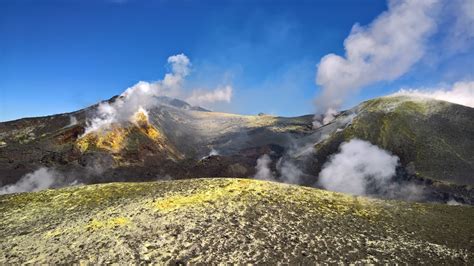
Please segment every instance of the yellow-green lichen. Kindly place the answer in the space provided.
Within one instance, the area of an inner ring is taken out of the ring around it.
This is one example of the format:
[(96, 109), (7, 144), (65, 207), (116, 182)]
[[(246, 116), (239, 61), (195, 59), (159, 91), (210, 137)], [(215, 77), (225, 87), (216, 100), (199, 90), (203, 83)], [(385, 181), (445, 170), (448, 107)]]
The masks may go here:
[(196, 207), (207, 203), (211, 203), (223, 199), (229, 199), (241, 195), (246, 192), (257, 193), (262, 193), (264, 190), (264, 183), (257, 183), (244, 179), (238, 179), (238, 180), (219, 186), (204, 189), (205, 190), (183, 194), (178, 194), (165, 197), (159, 200), (154, 204), (157, 209), (164, 212), (167, 212), (186, 207)]
[(131, 224), (131, 220), (125, 217), (115, 217), (110, 219), (102, 220), (98, 220), (94, 219), (88, 224), (86, 226), (87, 229), (95, 230), (104, 229), (112, 229), (114, 228), (127, 226)]
[[(215, 178), (143, 183), (119, 183), (85, 186), (13, 195), (0, 195), (0, 264), (17, 263), (76, 263), (82, 261), (94, 264), (118, 263), (135, 264), (143, 263), (172, 264), (177, 262), (190, 263), (271, 263), (285, 262), (289, 264), (326, 262), (371, 263), (380, 262), (415, 263), (420, 259), (433, 264), (463, 262), (472, 264), (472, 253), (469, 249), (469, 241), (472, 237), (472, 217), (474, 209), (467, 206), (453, 206), (387, 201), (350, 196), (317, 189), (256, 180)], [(387, 257), (383, 250), (389, 250), (398, 257)]]

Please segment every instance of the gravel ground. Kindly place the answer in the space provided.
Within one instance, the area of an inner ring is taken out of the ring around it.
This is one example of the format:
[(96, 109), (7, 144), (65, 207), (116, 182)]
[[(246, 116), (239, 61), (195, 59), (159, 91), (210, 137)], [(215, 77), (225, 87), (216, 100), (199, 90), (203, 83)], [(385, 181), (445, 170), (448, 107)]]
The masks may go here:
[(265, 263), (312, 264), (316, 262), (337, 263), (379, 263), (474, 264), (474, 223), (474, 208), (470, 206), (455, 206), (387, 201), (348, 196), (316, 189), (248, 179), (223, 179), (199, 179), (142, 183), (116, 183), (97, 185), (80, 186), (34, 193), (26, 193), (0, 196), (0, 264), (21, 263), (149, 263), (171, 264), (192, 263)]

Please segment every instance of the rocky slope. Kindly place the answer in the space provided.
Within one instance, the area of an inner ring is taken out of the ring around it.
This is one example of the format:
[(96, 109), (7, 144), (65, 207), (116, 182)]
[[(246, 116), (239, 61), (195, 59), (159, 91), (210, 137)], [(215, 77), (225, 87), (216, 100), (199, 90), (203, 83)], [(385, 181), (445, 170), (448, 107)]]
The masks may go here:
[[(401, 164), (397, 172), (397, 181), (421, 184), (427, 188), (427, 200), (446, 201), (451, 199), (470, 204), (474, 203), (473, 177), (474, 167), (474, 109), (467, 107), (440, 101), (403, 97), (387, 97), (370, 100), (339, 114), (330, 123), (318, 128), (313, 128), (313, 115), (289, 118), (264, 115), (249, 116), (215, 112), (192, 106), (179, 100), (159, 96), (154, 107), (146, 113), (137, 113), (133, 121), (112, 125), (110, 130), (85, 133), (88, 119), (95, 116), (97, 105), (73, 113), (37, 118), (29, 118), (0, 123), (0, 186), (16, 183), (26, 174), (43, 167), (57, 171), (61, 177), (53, 186), (62, 186), (72, 183), (99, 183), (117, 181), (138, 181), (203, 177), (227, 177), (254, 176), (257, 158), (267, 153), (271, 159), (270, 168), (277, 180), (311, 186), (317, 185), (318, 175), (324, 165), (333, 154), (337, 153), (341, 143), (356, 138), (366, 140), (398, 156)], [(281, 167), (287, 162), (301, 171), (297, 178), (286, 179), (280, 177)]]
[[(434, 100), (401, 96), (399, 97), (385, 97), (367, 101), (352, 109), (341, 114), (334, 122), (351, 117), (351, 122), (335, 132), (328, 138), (316, 145), (316, 151), (314, 160), (325, 160), (329, 156), (337, 151), (342, 142), (357, 138), (368, 141), (398, 156), (403, 167), (403, 177), (413, 182), (420, 183), (432, 188), (431, 192), (433, 197), (442, 198), (454, 197), (472, 204), (474, 197), (474, 192), (472, 188), (474, 184), (474, 125), (474, 108)], [(313, 171), (319, 171), (318, 167)]]
[[(158, 178), (171, 177), (175, 179), (204, 176), (248, 176), (253, 174), (256, 159), (262, 154), (274, 152), (280, 155), (293, 138), (311, 131), (312, 116), (285, 118), (265, 115), (249, 116), (212, 112), (199, 107), (193, 107), (179, 100), (162, 97), (157, 99), (156, 107), (148, 111), (148, 115), (138, 113), (135, 121), (112, 125), (110, 130), (86, 133), (87, 119), (94, 117), (97, 105), (73, 113), (37, 118), (29, 118), (0, 123), (0, 186), (15, 183), (23, 176), (43, 166), (53, 168), (64, 173), (68, 180), (89, 183), (116, 181), (129, 181), (154, 180)], [(220, 156), (205, 157), (216, 149)]]
[(398, 97), (386, 97), (368, 101), (351, 110), (356, 114), (349, 126), (331, 136), (331, 138), (320, 144), (319, 147), (330, 146), (338, 146), (338, 142), (346, 141), (353, 138), (361, 138), (390, 151), (400, 157), (402, 163), (411, 167), (413, 171), (428, 179), (449, 182), (462, 185), (474, 185), (474, 145), (474, 112), (472, 108), (441, 101), (411, 98), (404, 96)]
[(342, 262), (347, 263), (470, 264), (474, 262), (473, 251), (474, 227), (472, 220), (474, 208), (466, 206), (454, 206), (387, 201), (348, 196), (322, 190), (278, 183), (245, 179), (225, 179), (218, 178), (144, 183), (116, 183), (82, 186), (31, 193), (0, 195), (0, 263), (148, 263), (152, 262), (172, 264), (181, 263), (289, 263)]

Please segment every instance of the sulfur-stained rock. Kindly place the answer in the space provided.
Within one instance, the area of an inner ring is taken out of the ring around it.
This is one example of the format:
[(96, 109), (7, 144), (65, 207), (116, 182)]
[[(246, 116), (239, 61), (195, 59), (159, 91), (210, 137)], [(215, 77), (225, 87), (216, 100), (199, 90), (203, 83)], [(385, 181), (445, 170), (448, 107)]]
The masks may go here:
[(276, 264), (354, 263), (445, 264), (470, 264), (474, 263), (472, 240), (474, 236), (474, 208), (469, 206), (452, 206), (437, 204), (427, 204), (380, 200), (349, 196), (317, 189), (257, 180), (216, 178), (140, 183), (117, 183), (81, 186), (31, 193), (0, 195), (0, 264), (41, 263), (88, 263), (95, 264), (110, 263), (131, 264), (146, 263), (197, 264), (235, 263)]

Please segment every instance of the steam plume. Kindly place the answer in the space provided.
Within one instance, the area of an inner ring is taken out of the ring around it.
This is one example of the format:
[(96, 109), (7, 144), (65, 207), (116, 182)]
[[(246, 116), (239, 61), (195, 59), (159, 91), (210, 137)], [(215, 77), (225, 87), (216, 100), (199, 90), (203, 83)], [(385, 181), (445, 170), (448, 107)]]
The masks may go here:
[(265, 154), (258, 158), (256, 168), (257, 172), (254, 176), (255, 179), (266, 180), (274, 180), (274, 178), (272, 172), (270, 168), (271, 161), (270, 157), (266, 154)]
[(291, 143), (289, 148), (285, 152), (285, 154), (279, 158), (275, 165), (276, 171), (272, 172), (270, 166), (272, 163), (271, 158), (266, 154), (259, 157), (257, 161), (256, 172), (254, 179), (273, 180), (286, 183), (296, 184), (300, 184), (304, 183), (304, 178), (308, 177), (308, 174), (304, 172), (301, 162), (306, 162), (307, 160), (311, 160), (311, 156), (314, 151), (314, 143), (305, 141), (304, 142), (300, 142), (292, 138), (290, 138)]
[(77, 118), (73, 115), (72, 115), (68, 118), (70, 118), (70, 123), (65, 127), (69, 127), (74, 126), (78, 124)]
[(329, 190), (357, 195), (363, 195), (378, 194), (376, 195), (392, 198), (402, 198), (410, 200), (419, 199), (422, 193), (421, 188), (413, 184), (405, 185), (394, 182), (393, 178), (396, 174), (396, 168), (399, 162), (399, 158), (382, 149), (368, 142), (357, 139), (353, 139), (348, 142), (341, 144), (339, 153), (333, 155), (323, 168), (319, 175), (319, 184)]
[[(319, 63), (316, 75), (316, 83), (323, 89), (316, 100), (319, 113), (324, 113), (331, 109), (338, 110), (344, 102), (361, 88), (382, 81), (392, 81), (407, 73), (412, 67), (423, 58), (428, 58), (431, 62), (434, 58), (445, 60), (453, 55), (465, 52), (474, 47), (474, 0), (453, 0), (449, 1), (435, 0), (412, 1), (408, 0), (388, 0), (388, 10), (380, 15), (367, 26), (354, 25), (349, 36), (344, 40), (345, 56), (339, 56), (331, 53), (323, 57)], [(315, 121), (315, 127), (321, 126), (325, 121)]]
[(46, 189), (52, 187), (57, 180), (62, 177), (54, 170), (42, 167), (32, 173), (29, 173), (24, 176), (16, 183), (11, 185), (7, 185), (0, 188), (0, 195), (5, 194), (17, 193), (22, 192), (27, 192), (38, 191)]
[(301, 178), (304, 174), (302, 170), (290, 160), (284, 160), (281, 157), (277, 164), (277, 169), (280, 173), (280, 177), (279, 180), (285, 183), (298, 184), (300, 183), (301, 179)]
[(186, 99), (187, 102), (194, 105), (200, 105), (221, 101), (229, 103), (231, 100), (233, 92), (233, 88), (228, 85), (222, 88), (217, 88), (217, 89), (213, 91), (209, 91), (197, 90), (193, 91), (190, 97)]
[(201, 158), (201, 160), (209, 158), (213, 156), (217, 156), (221, 154), (216, 150), (217, 149), (211, 148), (211, 150), (208, 155), (205, 156)]
[(451, 199), (447, 201), (447, 205), (456, 206), (462, 206), (463, 204), (453, 199)]
[(215, 156), (219, 155), (219, 152), (213, 148), (212, 148), (209, 154), (209, 156)]
[(360, 88), (378, 81), (393, 80), (407, 72), (412, 65), (419, 61), (425, 52), (427, 38), (434, 32), (436, 25), (432, 16), (430, 15), (438, 1), (434, 0), (414, 1), (403, 0), (399, 1), (390, 1), (388, 10), (380, 15), (369, 25), (365, 27), (358, 24), (354, 25), (349, 36), (345, 39), (344, 44), (346, 53), (344, 57), (333, 54), (328, 54), (321, 59), (317, 72), (316, 83), (324, 88), (317, 102), (318, 107), (323, 111), (332, 108), (339, 108), (346, 98)]
[(184, 85), (185, 79), (190, 73), (191, 63), (188, 57), (184, 53), (168, 57), (171, 72), (165, 74), (164, 79), (154, 82), (149, 82), (141, 81), (129, 88), (123, 93), (112, 103), (102, 103), (98, 106), (98, 110), (96, 116), (88, 120), (88, 125), (85, 134), (107, 127), (113, 123), (119, 123), (131, 120), (139, 109), (147, 110), (157, 104), (156, 97), (161, 96), (165, 96), (184, 99), (188, 98), (196, 103), (211, 103), (219, 101), (230, 102), (232, 95), (232, 88), (229, 84), (223, 88), (219, 88), (213, 91), (199, 90), (188, 92), (184, 90)]

